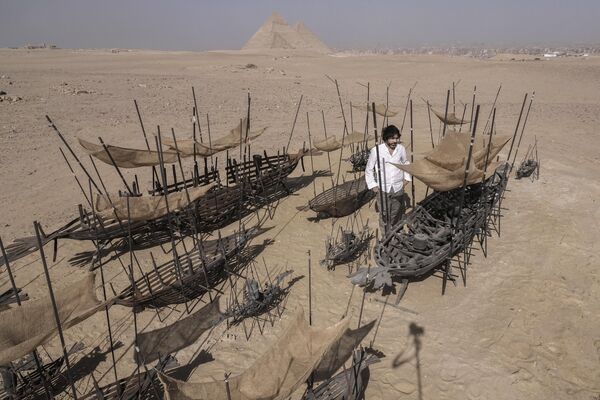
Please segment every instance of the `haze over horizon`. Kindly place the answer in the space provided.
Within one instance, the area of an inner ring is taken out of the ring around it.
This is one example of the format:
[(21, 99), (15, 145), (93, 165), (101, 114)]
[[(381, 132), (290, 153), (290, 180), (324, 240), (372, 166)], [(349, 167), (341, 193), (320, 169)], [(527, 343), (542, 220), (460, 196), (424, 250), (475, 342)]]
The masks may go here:
[(569, 3), (553, 0), (544, 0), (489, 2), (473, 0), (426, 0), (413, 5), (391, 0), (383, 0), (373, 3), (355, 0), (306, 1), (262, 0), (254, 2), (239, 0), (226, 0), (221, 2), (181, 0), (167, 2), (158, 0), (99, 1), (83, 0), (59, 0), (55, 1), (31, 0), (16, 1), (0, 0), (0, 47), (21, 47), (28, 43), (35, 44), (47, 43), (66, 48), (127, 48), (173, 50), (239, 50), (273, 12), (280, 13), (289, 24), (302, 22), (330, 47), (337, 49), (358, 49), (461, 45), (468, 46), (483, 45), (493, 47), (561, 46), (600, 43), (600, 0), (575, 0)]

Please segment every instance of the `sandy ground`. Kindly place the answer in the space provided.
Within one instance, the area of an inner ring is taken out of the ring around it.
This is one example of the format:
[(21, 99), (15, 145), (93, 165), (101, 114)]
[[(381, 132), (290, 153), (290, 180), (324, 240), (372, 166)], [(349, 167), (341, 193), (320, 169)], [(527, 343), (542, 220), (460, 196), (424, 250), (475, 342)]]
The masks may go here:
[[(291, 147), (298, 149), (307, 138), (306, 116), (309, 112), (312, 136), (324, 137), (320, 111), (324, 110), (328, 133), (340, 133), (343, 124), (335, 87), (324, 75), (338, 79), (349, 124), (349, 102), (365, 103), (366, 89), (357, 83), (371, 83), (371, 100), (385, 103), (385, 87), (390, 84), (390, 109), (402, 111), (389, 121), (400, 126), (407, 93), (414, 83), (415, 157), (430, 149), (429, 127), (423, 97), (441, 109), (448, 86), (460, 80), (457, 90), (457, 114), (471, 97), (474, 84), (485, 119), (499, 85), (503, 84), (498, 104), (497, 130), (512, 134), (524, 93), (536, 91), (520, 154), (538, 137), (542, 176), (537, 182), (510, 180), (500, 235), (489, 240), (489, 257), (476, 250), (465, 287), (460, 281), (441, 297), (441, 279), (433, 277), (411, 284), (398, 309), (387, 305), (374, 345), (387, 356), (371, 368), (367, 399), (540, 399), (594, 399), (600, 394), (600, 275), (597, 262), (600, 185), (600, 141), (596, 127), (600, 121), (600, 59), (563, 59), (547, 61), (483, 61), (459, 58), (388, 56), (347, 57), (223, 52), (202, 53), (137, 51), (114, 53), (98, 50), (0, 50), (0, 89), (23, 100), (0, 102), (0, 232), (4, 242), (33, 233), (32, 220), (40, 220), (48, 232), (75, 216), (82, 197), (59, 152), (59, 141), (44, 119), (48, 113), (79, 155), (85, 154), (75, 141), (76, 136), (95, 141), (99, 135), (108, 143), (141, 148), (144, 144), (132, 99), (138, 99), (147, 132), (155, 132), (157, 124), (168, 133), (172, 126), (179, 136), (191, 136), (191, 86), (195, 86), (201, 113), (210, 115), (212, 136), (219, 137), (246, 113), (246, 92), (252, 93), (252, 126), (270, 126), (267, 132), (252, 145), (256, 150), (281, 148), (286, 143), (300, 95), (304, 96)], [(293, 285), (282, 320), (264, 324), (263, 334), (249, 320), (245, 328), (255, 327), (247, 341), (241, 325), (226, 333), (222, 325), (193, 346), (176, 354), (181, 365), (193, 360), (189, 381), (243, 370), (270, 345), (296, 306), (307, 307), (307, 250), (312, 252), (314, 325), (326, 326), (340, 319), (349, 301), (353, 326), (357, 323), (362, 291), (351, 289), (346, 265), (329, 272), (317, 264), (324, 254), (324, 238), (350, 220), (308, 222), (311, 213), (296, 210), (314, 196), (311, 183), (279, 202), (273, 218), (265, 224), (274, 228), (254, 241), (275, 240), (259, 254), (258, 274), (264, 277), (263, 256), (271, 271), (292, 268), (296, 276), (306, 276)], [(82, 340), (86, 348), (77, 358), (98, 346), (105, 357), (82, 362), (104, 384), (111, 380), (104, 314), (100, 313), (66, 332), (67, 344)], [(133, 316), (130, 308), (115, 306), (110, 311), (116, 338), (126, 345), (117, 350), (119, 376), (132, 373)], [(63, 287), (82, 276), (86, 270), (69, 264), (70, 256), (93, 247), (89, 243), (61, 242), (57, 262), (50, 265), (54, 287)], [(17, 282), (34, 299), (48, 294), (38, 253), (13, 263)], [(378, 318), (382, 313), (381, 292), (366, 295), (363, 321)], [(113, 262), (104, 270), (117, 291), (128, 284), (119, 263)], [(140, 331), (162, 327), (154, 310), (137, 315)], [(413, 322), (423, 329), (417, 366), (414, 341), (408, 329)], [(186, 315), (184, 306), (161, 310), (166, 324)], [(113, 191), (121, 188), (117, 175), (108, 165), (100, 170)], [(358, 218), (375, 228), (376, 213), (366, 206)], [(58, 338), (44, 347), (53, 357), (61, 353)], [(82, 394), (93, 388), (88, 376), (77, 382)], [(354, 128), (362, 130), (365, 115), (353, 112)], [(326, 156), (315, 157), (315, 169), (328, 169)], [(317, 192), (330, 183), (330, 177), (318, 177), (315, 184)], [(1, 290), (9, 288), (7, 273), (0, 271)], [(149, 266), (148, 250), (138, 253), (144, 268)], [(208, 350), (215, 360), (203, 364), (202, 349)], [(425, 194), (423, 184), (417, 183), (418, 200)], [(167, 259), (159, 247), (151, 251), (161, 259)], [(310, 163), (307, 158), (305, 175), (310, 175)], [(405, 134), (402, 141), (408, 146), (410, 138)], [(331, 155), (335, 165), (340, 154)], [(292, 176), (303, 174), (299, 167)]]

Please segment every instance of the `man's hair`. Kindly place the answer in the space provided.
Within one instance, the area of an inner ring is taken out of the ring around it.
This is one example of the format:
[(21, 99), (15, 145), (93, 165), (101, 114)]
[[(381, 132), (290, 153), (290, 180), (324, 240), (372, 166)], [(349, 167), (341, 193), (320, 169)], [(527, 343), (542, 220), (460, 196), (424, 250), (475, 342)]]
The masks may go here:
[(400, 132), (398, 128), (394, 125), (388, 125), (383, 129), (382, 136), (383, 141), (386, 141), (391, 138), (397, 135), (400, 136)]

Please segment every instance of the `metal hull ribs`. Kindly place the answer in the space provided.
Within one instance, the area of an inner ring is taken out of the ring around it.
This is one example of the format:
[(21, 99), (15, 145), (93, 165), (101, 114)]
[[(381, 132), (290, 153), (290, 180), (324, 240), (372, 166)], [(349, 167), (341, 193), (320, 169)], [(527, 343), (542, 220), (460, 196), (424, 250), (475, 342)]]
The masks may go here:
[(309, 201), (309, 208), (318, 214), (318, 218), (327, 218), (332, 217), (336, 218), (346, 216), (351, 214), (368, 202), (375, 194), (367, 188), (364, 177), (360, 177), (354, 180), (349, 181), (331, 188), (318, 195)]
[(286, 153), (269, 156), (264, 151), (264, 155), (253, 155), (251, 159), (244, 157), (242, 162), (232, 159), (228, 159), (226, 170), (228, 184), (243, 185), (250, 194), (257, 194), (266, 190), (274, 186), (281, 185), (285, 186), (285, 180), (295, 169), (302, 158), (303, 152), (292, 155)]
[(458, 213), (462, 188), (446, 192), (435, 192), (427, 197), (411, 212), (406, 215), (377, 245), (375, 251), (376, 264), (391, 275), (400, 278), (416, 278), (442, 266), (455, 255), (467, 249), (477, 235), (487, 234), (491, 219), (500, 216), (493, 208), (498, 207), (507, 182), (507, 169), (502, 166), (496, 170), (494, 174), (484, 182), (467, 187), (460, 217), (454, 216), (455, 226), (451, 224), (451, 213)]
[(132, 307), (141, 307), (158, 308), (173, 304), (180, 304), (194, 299), (207, 292), (226, 277), (226, 263), (244, 248), (248, 239), (246, 233), (238, 233), (228, 237), (204, 244), (203, 255), (197, 249), (158, 266), (154, 265), (153, 269), (142, 276), (135, 281), (135, 292), (133, 284), (126, 288), (120, 295), (117, 304)]

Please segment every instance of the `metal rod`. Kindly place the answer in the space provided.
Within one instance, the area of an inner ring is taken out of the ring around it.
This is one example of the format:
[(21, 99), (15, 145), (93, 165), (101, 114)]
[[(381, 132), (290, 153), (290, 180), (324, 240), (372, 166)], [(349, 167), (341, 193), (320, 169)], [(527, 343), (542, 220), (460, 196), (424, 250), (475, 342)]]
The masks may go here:
[(412, 92), (416, 86), (418, 82), (415, 82), (415, 84), (409, 90), (407, 97), (407, 102), (406, 104), (402, 122), (400, 129), (400, 133), (402, 133), (405, 122), (406, 117), (408, 108), (408, 103), (411, 98)]
[[(16, 297), (17, 306), (21, 306), (21, 301), (14, 277), (6, 251), (1, 238), (0, 239), (0, 248), (3, 259), (4, 258), (12, 289)], [(38, 372), (42, 381), (44, 388), (44, 390), (48, 398), (52, 398), (51, 391), (49, 386), (37, 352), (35, 349), (31, 353), (34, 359), (36, 366)], [(6, 381), (5, 384), (6, 387)]]
[(78, 163), (80, 167), (84, 172), (86, 175), (90, 180), (98, 192), (102, 193), (102, 192), (97, 185), (79, 159), (73, 151), (71, 147), (65, 139), (61, 132), (58, 129), (48, 115), (46, 115), (46, 118), (55, 132), (56, 132), (71, 154)]
[[(328, 137), (327, 135), (326, 124), (323, 110), (321, 110), (323, 126), (325, 139), (329, 138)], [(333, 174), (331, 163), (331, 160), (329, 152), (326, 152), (327, 154), (329, 169), (330, 173)], [(333, 182), (333, 177), (332, 179), (332, 184)]]
[(442, 137), (444, 137), (446, 132), (447, 122), (448, 112), (449, 100), (450, 94), (450, 90), (447, 91), (447, 96), (446, 101), (444, 119), (443, 124), (443, 128)]
[(431, 115), (430, 105), (428, 101), (426, 101), (427, 106), (428, 116), (429, 125), (430, 133), (432, 147), (434, 150), (435, 146), (433, 136), (432, 124)]
[(311, 256), (311, 251), (309, 250), (307, 251), (308, 257), (308, 293), (309, 315), (309, 325), (312, 326), (312, 277)]
[(532, 104), (533, 101), (535, 96), (535, 91), (533, 91), (523, 123), (521, 130), (521, 131), (515, 152), (510, 171), (512, 171), (515, 162), (517, 157), (518, 151), (519, 150), (525, 127), (528, 120), (528, 118)]
[(452, 89), (453, 107), (453, 112), (455, 115), (456, 111), (456, 107), (455, 90), (455, 82), (452, 82)]
[(345, 137), (348, 133), (347, 123), (343, 106), (339, 86), (336, 78), (335, 83), (339, 102), (343, 119), (344, 125), (341, 145), (340, 154), (338, 165), (338, 169), (335, 184), (337, 187), (341, 173), (341, 166)]
[(211, 167), (214, 167), (213, 155), (212, 142), (210, 126), (209, 115), (207, 112), (206, 116), (207, 122), (207, 128), (209, 143), (210, 150), (211, 156), (210, 154), (211, 163)]
[[(372, 105), (372, 109), (374, 129), (375, 139), (375, 144), (377, 163), (377, 172), (379, 191), (380, 203), (380, 207), (379, 213), (382, 214), (382, 219), (385, 220), (384, 214), (383, 213), (384, 199), (382, 181), (381, 167), (379, 147), (378, 139), (378, 135), (377, 122), (375, 108), (375, 104), (373, 101)], [(384, 226), (384, 228), (387, 232), (387, 226)]]
[(313, 188), (315, 198), (317, 196), (316, 191), (316, 180), (314, 167), (313, 156), (313, 152), (311, 134), (310, 129), (309, 114), (307, 111), (306, 115), (307, 127), (309, 143), (310, 155), (311, 168), (313, 177), (312, 181), (313, 183)]
[[(413, 115), (413, 107), (412, 98), (410, 101), (410, 126), (411, 144), (410, 149), (411, 147), (411, 165), (414, 161), (414, 142)], [(415, 182), (413, 179), (411, 182), (412, 208), (414, 209), (416, 204), (415, 199)]]
[[(110, 343), (110, 348), (112, 360), (115, 382), (118, 381), (118, 376), (116, 366), (116, 361), (114, 349), (114, 344), (111, 324), (109, 312), (109, 306), (105, 304), (105, 313), (107, 324)], [(101, 258), (100, 249), (96, 241), (96, 247), (98, 254), (98, 259), (102, 286), (103, 298), (106, 303), (107, 298), (105, 278)]]
[(121, 172), (119, 168), (111, 154), (107, 146), (101, 137), (98, 137), (98, 138), (104, 149), (104, 150), (108, 155), (113, 166), (116, 170), (119, 176), (124, 184), (130, 195), (134, 194)]
[(298, 115), (301, 104), (303, 99), (303, 95), (301, 95), (297, 108), (292, 126), (287, 144), (285, 150), (286, 154), (287, 154), (289, 150), (289, 146), (291, 142)]
[(493, 103), (492, 102), (492, 107), (488, 116), (488, 119), (486, 120), (486, 124), (484, 128), (483, 133), (484, 135), (487, 131), (487, 128), (492, 114), (492, 110), (496, 107), (496, 103), (502, 87), (502, 85), (500, 85), (495, 96)]
[(514, 144), (519, 127), (526, 102), (529, 93), (525, 93), (522, 105), (517, 123), (511, 142), (511, 144), (508, 155), (507, 160), (510, 164), (510, 159), (511, 157)]
[(475, 101), (476, 95), (476, 84), (474, 87), (472, 99), (471, 111), (469, 127), (469, 132), (472, 128), (472, 126), (474, 114)]
[(361, 327), (362, 318), (365, 300), (366, 295), (366, 291), (369, 281), (369, 277), (371, 265), (369, 264), (367, 269), (366, 280), (365, 286), (363, 290), (363, 295), (361, 300), (361, 304), (359, 313), (357, 329)]
[(59, 147), (59, 150), (68, 167), (70, 171), (77, 183), (82, 192), (87, 203), (91, 206), (92, 204), (78, 178), (69, 162), (64, 153), (61, 147)]
[(71, 376), (71, 366), (69, 360), (64, 337), (62, 327), (52, 286), (48, 268), (43, 248), (40, 231), (40, 227), (38, 222), (34, 220), (34, 228), (44, 271), (49, 292), (54, 314), (62, 349), (65, 362), (67, 368), (66, 373), (69, 384), (72, 390), (74, 399), (78, 400), (77, 392), (75, 388), (73, 380)]
[[(149, 150), (150, 152), (150, 148), (145, 129), (141, 115), (138, 105), (136, 100), (134, 98), (134, 103), (138, 117), (142, 131), (142, 132), (148, 152)], [(158, 176), (156, 170), (154, 166), (152, 166), (153, 178), (154, 179), (155, 177), (158, 181)]]
[(199, 109), (197, 105), (196, 97), (194, 88), (192, 85), (192, 91), (194, 103), (195, 110), (196, 114), (196, 118), (198, 122), (198, 131), (200, 138), (200, 143), (203, 143), (202, 134), (199, 116)]
[(195, 106), (193, 107), (192, 126), (193, 150), (194, 175), (195, 178), (197, 178), (198, 172), (198, 168), (196, 146), (197, 141), (196, 138), (196, 123), (197, 121), (199, 125), (199, 121), (196, 115), (197, 115), (196, 111), (196, 107)]

